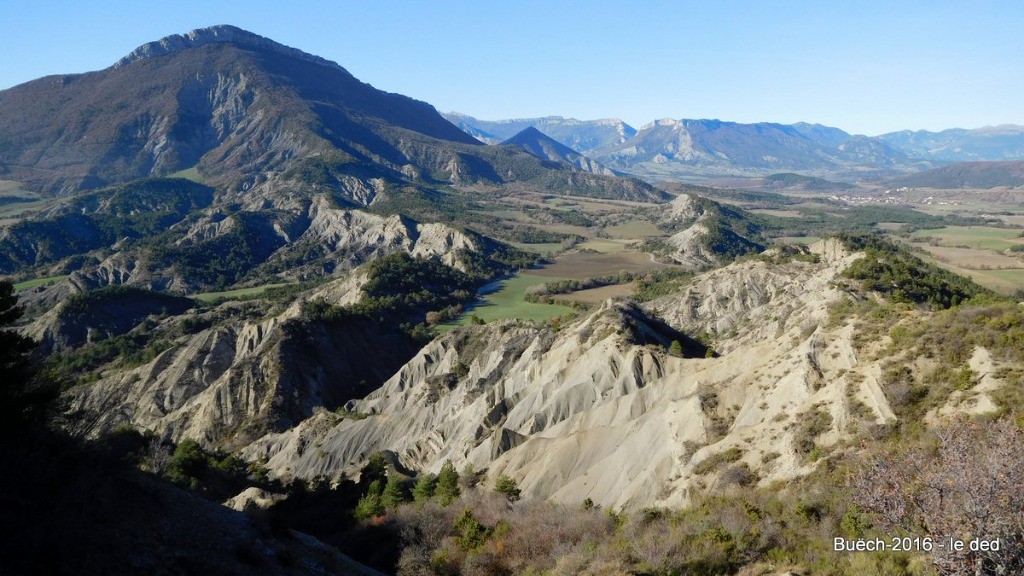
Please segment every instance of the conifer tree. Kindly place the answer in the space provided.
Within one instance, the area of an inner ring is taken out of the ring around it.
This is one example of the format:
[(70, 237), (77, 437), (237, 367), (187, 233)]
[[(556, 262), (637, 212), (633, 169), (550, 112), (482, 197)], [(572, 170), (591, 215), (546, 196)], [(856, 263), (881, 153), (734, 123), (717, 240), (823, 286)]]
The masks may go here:
[(382, 501), (383, 486), (379, 480), (375, 480), (370, 484), (368, 492), (358, 501), (353, 513), (357, 519), (367, 519), (384, 514), (385, 510)]
[(404, 490), (396, 475), (392, 474), (388, 479), (387, 483), (384, 488), (381, 498), (381, 502), (384, 508), (390, 510), (396, 509), (399, 505), (407, 501), (407, 498)]
[(450, 460), (446, 460), (438, 476), (436, 490), (436, 495), (443, 506), (447, 506), (456, 500), (461, 492), (459, 486), (459, 475), (454, 465)]
[(427, 502), (433, 497), (435, 492), (436, 478), (430, 474), (423, 474), (419, 476), (413, 490), (413, 499), (415, 503), (420, 504)]

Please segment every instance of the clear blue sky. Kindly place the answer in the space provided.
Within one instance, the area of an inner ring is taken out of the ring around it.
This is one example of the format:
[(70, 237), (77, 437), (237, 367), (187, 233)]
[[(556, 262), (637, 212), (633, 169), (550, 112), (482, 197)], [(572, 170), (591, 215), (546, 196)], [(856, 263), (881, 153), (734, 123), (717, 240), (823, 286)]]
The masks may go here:
[(715, 118), (735, 121), (818, 122), (869, 135), (902, 129), (938, 129), (1024, 122), (1024, 3), (1017, 1), (756, 2), (622, 2), (448, 1), (282, 2), (112, 1), (103, 3), (5, 0), (0, 7), (0, 20), (6, 23), (0, 41), (0, 89), (49, 74), (101, 70), (144, 42), (214, 24), (232, 24), (335, 61), (374, 86), (427, 101), (442, 111), (460, 111), (485, 119), (558, 115), (587, 119), (618, 117), (638, 127), (656, 118)]

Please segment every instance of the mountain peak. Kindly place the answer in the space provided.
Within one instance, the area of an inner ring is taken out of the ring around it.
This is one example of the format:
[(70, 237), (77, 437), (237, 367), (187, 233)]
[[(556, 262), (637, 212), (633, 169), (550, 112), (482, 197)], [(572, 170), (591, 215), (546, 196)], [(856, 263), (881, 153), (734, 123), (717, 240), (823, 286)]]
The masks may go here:
[(228, 43), (275, 52), (344, 71), (342, 67), (334, 62), (276, 42), (270, 39), (231, 25), (217, 25), (211, 27), (196, 29), (184, 34), (174, 34), (153, 42), (144, 44), (116, 62), (112, 68), (120, 68), (136, 61), (174, 54), (189, 49), (217, 43)]

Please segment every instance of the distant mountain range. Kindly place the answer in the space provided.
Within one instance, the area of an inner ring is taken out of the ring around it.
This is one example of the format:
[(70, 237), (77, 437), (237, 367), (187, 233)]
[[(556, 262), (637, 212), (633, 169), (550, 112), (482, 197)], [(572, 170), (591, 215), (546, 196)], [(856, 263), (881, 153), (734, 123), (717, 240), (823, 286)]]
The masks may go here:
[(606, 119), (585, 121), (557, 116), (493, 121), (480, 120), (466, 115), (452, 112), (442, 115), (448, 120), (479, 140), (489, 144), (497, 144), (512, 137), (528, 127), (533, 127), (555, 140), (581, 153), (586, 154), (599, 149), (621, 143), (635, 135), (637, 130), (619, 119)]
[(874, 137), (850, 134), (840, 129), (818, 124), (737, 123), (715, 120), (661, 119), (635, 130), (619, 120), (582, 121), (557, 117), (495, 121), (483, 121), (462, 114), (450, 113), (444, 116), (470, 134), (485, 142), (498, 143), (507, 134), (531, 126), (562, 144), (614, 170), (639, 176), (653, 181), (712, 176), (762, 176), (781, 171), (795, 171), (847, 180), (879, 179), (899, 173), (926, 170), (950, 162), (970, 160), (1007, 160), (1024, 158), (1024, 127), (1010, 125), (969, 130), (954, 129), (936, 133), (903, 131)]
[(938, 132), (920, 131), (903, 131), (880, 135), (876, 138), (915, 157), (949, 161), (979, 161), (1024, 160), (1024, 126), (1010, 125), (1000, 125), (969, 130), (961, 129), (951, 129)]

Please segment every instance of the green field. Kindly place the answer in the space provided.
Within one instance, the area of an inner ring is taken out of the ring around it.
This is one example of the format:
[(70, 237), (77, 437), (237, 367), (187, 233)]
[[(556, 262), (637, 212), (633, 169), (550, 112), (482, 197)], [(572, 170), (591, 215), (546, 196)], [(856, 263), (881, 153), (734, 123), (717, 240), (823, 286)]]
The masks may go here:
[(951, 226), (938, 229), (914, 231), (911, 238), (934, 238), (942, 246), (963, 246), (976, 249), (989, 250), (1005, 250), (1016, 244), (1024, 243), (1024, 238), (1019, 238), (1022, 229), (987, 227), (976, 226), (966, 227)]
[(183, 178), (200, 184), (204, 183), (204, 179), (199, 173), (197, 167), (194, 166), (171, 174), (167, 177), (174, 178)]
[(939, 260), (929, 253), (914, 252), (916, 256), (927, 262), (934, 264), (957, 274), (971, 278), (980, 285), (1003, 295), (1013, 295), (1016, 291), (1024, 289), (1024, 268), (998, 269), (967, 269), (956, 265), (952, 263)]
[(273, 288), (288, 286), (288, 283), (278, 283), (274, 284), (269, 284), (256, 287), (231, 290), (219, 292), (215, 292), (203, 293), (192, 296), (195, 299), (205, 302), (209, 302), (223, 299), (227, 300), (235, 298), (242, 298), (261, 294), (267, 290)]
[(606, 228), (605, 231), (614, 238), (632, 239), (641, 238), (663, 236), (664, 232), (661, 231), (655, 226), (649, 222), (644, 221), (634, 220)]
[(592, 250), (606, 254), (613, 254), (622, 252), (626, 249), (627, 241), (622, 239), (612, 239), (594, 238), (582, 243), (578, 245), (578, 248)]
[(560, 252), (563, 248), (561, 244), (557, 242), (553, 243), (531, 243), (509, 242), (507, 243), (524, 251), (534, 252), (542, 255), (549, 256), (555, 253)]
[(486, 321), (511, 318), (540, 321), (569, 313), (573, 310), (567, 306), (530, 303), (523, 300), (528, 287), (562, 279), (558, 278), (540, 276), (529, 273), (522, 273), (508, 279), (500, 281), (500, 288), (496, 291), (486, 295), (471, 308), (462, 314), (456, 321), (439, 327), (442, 332), (449, 330), (455, 326), (469, 324), (471, 315), (475, 315)]
[(34, 288), (40, 286), (53, 284), (68, 277), (65, 275), (59, 275), (61, 276), (56, 276), (34, 279), (14, 284), (15, 291), (20, 291)]
[(57, 201), (45, 199), (37, 193), (24, 190), (20, 187), (20, 183), (15, 181), (6, 181), (0, 180), (0, 224), (11, 224), (17, 221), (17, 218), (27, 211), (40, 208)]

